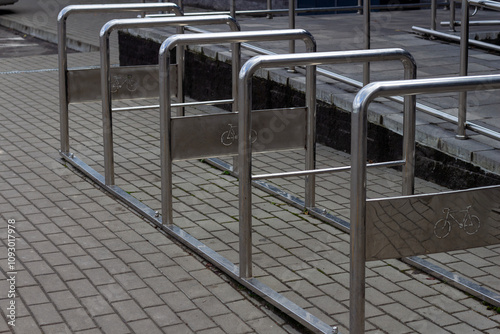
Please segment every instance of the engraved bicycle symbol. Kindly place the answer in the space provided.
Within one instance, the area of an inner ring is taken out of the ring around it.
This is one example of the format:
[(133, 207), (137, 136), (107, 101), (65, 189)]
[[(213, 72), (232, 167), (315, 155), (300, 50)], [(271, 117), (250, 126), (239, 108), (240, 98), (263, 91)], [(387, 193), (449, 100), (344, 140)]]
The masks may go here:
[(125, 76), (123, 75), (117, 75), (113, 76), (111, 83), (111, 93), (115, 93), (125, 86), (128, 91), (132, 92), (136, 90), (137, 88), (137, 82), (133, 77), (131, 74)]
[[(446, 238), (449, 234), (451, 230), (452, 221), (458, 224), (459, 228), (463, 229), (468, 235), (473, 235), (479, 230), (480, 226), (480, 221), (478, 217), (470, 214), (471, 206), (472, 205), (468, 205), (465, 210), (461, 210), (453, 211), (449, 208), (442, 209), (444, 214), (445, 212), (446, 217), (437, 221), (434, 226), (434, 233), (436, 237), (441, 239)], [(464, 213), (463, 217), (462, 222), (458, 221), (453, 214), (457, 214), (458, 213)]]
[[(238, 139), (238, 135), (236, 131), (237, 127), (236, 125), (228, 124), (229, 128), (230, 129), (222, 133), (221, 138), (221, 143), (226, 146), (228, 146), (232, 145), (234, 141)], [(251, 143), (255, 143), (257, 139), (257, 133), (256, 131), (252, 129), (251, 132)]]

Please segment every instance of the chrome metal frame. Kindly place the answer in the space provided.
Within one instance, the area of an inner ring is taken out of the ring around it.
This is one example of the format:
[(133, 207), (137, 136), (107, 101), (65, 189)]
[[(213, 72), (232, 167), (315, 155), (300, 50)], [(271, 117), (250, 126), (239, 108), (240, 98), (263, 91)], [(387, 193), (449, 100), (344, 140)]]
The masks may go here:
[(220, 33), (210, 33), (199, 35), (175, 35), (170, 37), (164, 41), (160, 49), (159, 63), (160, 67), (160, 101), (161, 151), (162, 181), (161, 185), (162, 195), (162, 208), (163, 222), (168, 225), (173, 224), (172, 209), (172, 184), (171, 121), (170, 74), (170, 50), (177, 46), (194, 45), (201, 45), (223, 43), (233, 43), (233, 60), (232, 64), (233, 86), (233, 109), (239, 105), (238, 100), (238, 95), (234, 93), (238, 89), (237, 84), (238, 82), (237, 77), (240, 66), (240, 43), (255, 41), (271, 41), (296, 39), (303, 40), (308, 51), (313, 52), (316, 50), (316, 44), (313, 37), (307, 31), (300, 29), (287, 29), (285, 30), (240, 32)]
[(60, 11), (57, 19), (58, 39), (58, 53), (59, 83), (60, 122), (60, 129), (61, 147), (60, 151), (65, 154), (70, 154), (69, 131), (69, 119), (68, 108), (69, 104), (68, 93), (68, 71), (67, 48), (67, 20), (70, 15), (77, 14), (104, 13), (130, 12), (153, 11), (158, 11), (162, 10), (172, 12), (176, 15), (181, 15), (183, 14), (179, 7), (173, 3), (137, 3), (135, 4), (113, 4), (91, 5), (71, 5), (64, 8)]
[(457, 92), (490, 89), (500, 89), (500, 75), (457, 77), (420, 80), (379, 82), (370, 84), (365, 87), (357, 94), (353, 103), (352, 124), (351, 161), (352, 166), (351, 177), (351, 236), (350, 307), (350, 331), (354, 334), (364, 333), (365, 323), (365, 274), (366, 252), (366, 168), (367, 146), (367, 110), (370, 103), (377, 97), (382, 97), (396, 95), (413, 96), (417, 94), (431, 93)]
[[(103, 26), (100, 33), (101, 75), (101, 90), (103, 122), (104, 154), (105, 179), (107, 185), (114, 185), (114, 163), (113, 140), (112, 117), (112, 110), (110, 61), (109, 38), (112, 31), (120, 29), (161, 27), (174, 26), (180, 28), (180, 33), (183, 33), (182, 27), (189, 25), (203, 25), (224, 24), (229, 26), (232, 31), (240, 31), (240, 26), (231, 16), (225, 15), (218, 15), (216, 16), (165, 17), (159, 18), (121, 19), (110, 21)], [(184, 94), (183, 90), (184, 72), (184, 50), (183, 46), (179, 46), (176, 50), (177, 66), (177, 98), (180, 105), (184, 105)], [(184, 108), (180, 106), (178, 112), (178, 117), (184, 114)], [(132, 110), (129, 108), (122, 108), (118, 111), (128, 110)], [(155, 108), (160, 106), (147, 106), (147, 108)]]

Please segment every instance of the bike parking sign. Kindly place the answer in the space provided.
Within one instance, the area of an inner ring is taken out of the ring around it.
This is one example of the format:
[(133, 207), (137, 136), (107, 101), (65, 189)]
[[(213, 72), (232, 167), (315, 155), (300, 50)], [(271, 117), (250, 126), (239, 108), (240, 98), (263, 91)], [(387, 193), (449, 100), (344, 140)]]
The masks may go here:
[(392, 258), (397, 258), (435, 253), (492, 245), (500, 243), (500, 186), (493, 186), (462, 191), (458, 191), (434, 194), (407, 196), (367, 201), (366, 222), (366, 252), (367, 260), (376, 260)]

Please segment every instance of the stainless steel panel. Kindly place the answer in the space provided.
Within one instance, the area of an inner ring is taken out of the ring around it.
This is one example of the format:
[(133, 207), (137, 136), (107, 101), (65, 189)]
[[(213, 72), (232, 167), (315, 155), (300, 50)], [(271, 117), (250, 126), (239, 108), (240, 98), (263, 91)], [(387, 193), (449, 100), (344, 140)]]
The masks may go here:
[[(238, 113), (224, 113), (222, 114), (172, 118), (172, 155), (174, 160), (181, 160), (197, 158), (219, 157), (238, 154)], [(252, 131), (253, 152), (261, 152), (294, 149), (304, 148), (306, 133), (306, 108), (293, 108), (289, 109), (279, 109), (252, 111)]]
[[(110, 84), (113, 100), (126, 99), (153, 98), (159, 96), (159, 85), (158, 72), (159, 70), (157, 65), (149, 65), (147, 66), (137, 66), (115, 67), (111, 68), (111, 80)], [(72, 103), (95, 101), (101, 100), (100, 68), (86, 68), (84, 69), (72, 70), (68, 71), (68, 88), (69, 102)], [(176, 92), (177, 80), (177, 65), (171, 65), (171, 77), (172, 92)]]
[(500, 186), (494, 186), (467, 190), (427, 195), (407, 196), (394, 198), (371, 200), (367, 200), (366, 231), (366, 254), (367, 260), (374, 260), (405, 257), (492, 245), (500, 243)]

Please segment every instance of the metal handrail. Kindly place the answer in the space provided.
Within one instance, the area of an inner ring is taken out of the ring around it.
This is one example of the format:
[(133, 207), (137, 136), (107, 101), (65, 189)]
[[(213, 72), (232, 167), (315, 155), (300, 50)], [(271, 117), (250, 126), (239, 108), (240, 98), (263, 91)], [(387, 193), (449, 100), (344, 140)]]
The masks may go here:
[[(111, 80), (110, 67), (110, 54), (109, 37), (112, 31), (119, 29), (138, 28), (165, 27), (169, 26), (182, 27), (189, 25), (197, 25), (224, 24), (229, 26), (232, 31), (240, 31), (240, 25), (230, 15), (217, 15), (219, 16), (196, 17), (192, 16), (188, 17), (183, 16), (177, 17), (149, 18), (118, 19), (107, 22), (102, 28), (100, 32), (101, 79), (101, 86), (103, 125), (104, 151), (105, 181), (107, 185), (114, 185), (114, 163), (112, 118), (111, 114), (112, 110), (111, 90), (110, 85)], [(182, 87), (184, 58), (183, 47), (177, 48), (178, 70), (178, 98), (183, 102), (184, 100)]]
[[(428, 93), (432, 94), (450, 92), (457, 92), (490, 89), (500, 89), (500, 75), (488, 75), (482, 76), (458, 77), (401, 81), (376, 82), (368, 85), (362, 89), (356, 96), (353, 103), (352, 122), (352, 133), (357, 135), (352, 136), (351, 149), (351, 206), (350, 217), (351, 224), (350, 297), (350, 331), (354, 334), (364, 333), (365, 319), (365, 301), (364, 297), (365, 281), (366, 243), (366, 168), (367, 146), (367, 112), (369, 104), (377, 97), (400, 95), (413, 96), (417, 94)], [(413, 194), (408, 191), (407, 195)]]
[(77, 14), (102, 13), (154, 11), (164, 10), (173, 12), (177, 15), (183, 15), (182, 10), (174, 3), (140, 3), (136, 4), (121, 4), (71, 5), (64, 8), (59, 12), (57, 20), (58, 40), (58, 53), (59, 83), (60, 117), (60, 127), (61, 153), (65, 154), (69, 154), (70, 150), (69, 138), (68, 91), (68, 80), (67, 41), (67, 20), (70, 15)]
[[(472, 5), (477, 7), (481, 7), (493, 10), (500, 11), (500, 3), (488, 0), (452, 0), (450, 11), (451, 18), (449, 24), (454, 31), (454, 15), (455, 1), (461, 1), (462, 14), (460, 24), (462, 28), (459, 36), (457, 36), (441, 32), (435, 30), (435, 26), (431, 26), (431, 30), (418, 27), (411, 27), (415, 31), (445, 39), (455, 41), (460, 43), (460, 63), (459, 76), (468, 76), (468, 53), (469, 45), (471, 45), (495, 51), (500, 52), (500, 47), (492, 44), (479, 41), (473, 39), (469, 39), (469, 27), (471, 26), (469, 18), (469, 6)], [(457, 125), (457, 132), (456, 137), (459, 139), (467, 139), (466, 130), (468, 129), (496, 140), (500, 140), (500, 133), (469, 121), (467, 121), (467, 91), (459, 92), (458, 113), (458, 117), (452, 116), (447, 117), (447, 120)], [(432, 112), (428, 113), (441, 118), (446, 119)]]

